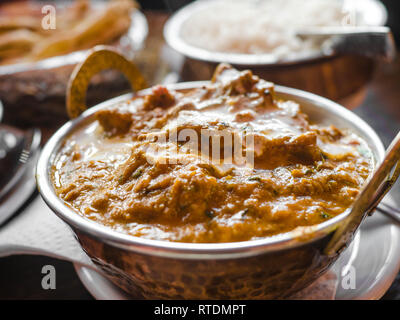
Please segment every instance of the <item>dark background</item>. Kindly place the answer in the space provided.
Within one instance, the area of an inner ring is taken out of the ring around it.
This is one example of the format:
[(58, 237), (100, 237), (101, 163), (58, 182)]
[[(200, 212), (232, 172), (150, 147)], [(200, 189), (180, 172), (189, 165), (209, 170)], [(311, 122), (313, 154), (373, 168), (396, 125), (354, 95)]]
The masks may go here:
[[(188, 3), (193, 2), (193, 0), (135, 0), (140, 3), (142, 8), (147, 9), (163, 10), (174, 11), (178, 9), (184, 5)], [(400, 0), (382, 0), (388, 9), (389, 13), (389, 19), (388, 24), (392, 29), (395, 35), (398, 44), (400, 44)]]
[(400, 43), (400, 1), (398, 0), (383, 0), (382, 2), (387, 6), (389, 13), (389, 18), (388, 25), (391, 27), (395, 34), (398, 46)]

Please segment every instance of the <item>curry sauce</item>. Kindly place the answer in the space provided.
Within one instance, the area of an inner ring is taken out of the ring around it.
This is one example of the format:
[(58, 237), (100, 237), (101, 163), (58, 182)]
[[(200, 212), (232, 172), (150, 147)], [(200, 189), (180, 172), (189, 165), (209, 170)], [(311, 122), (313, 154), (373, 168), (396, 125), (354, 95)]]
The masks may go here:
[(292, 101), (282, 101), (275, 98), (273, 84), (260, 79), (249, 71), (238, 71), (227, 65), (219, 65), (210, 84), (195, 89), (174, 91), (161, 86), (154, 87), (149, 94), (135, 97), (129, 101), (97, 111), (94, 119), (69, 136), (57, 156), (53, 170), (53, 182), (57, 195), (84, 217), (98, 222), (120, 232), (144, 238), (170, 241), (208, 243), (243, 241), (271, 236), (290, 231), (298, 227), (317, 225), (344, 212), (352, 205), (373, 168), (372, 155), (365, 142), (354, 133), (331, 126), (323, 126), (311, 123), (298, 104)]

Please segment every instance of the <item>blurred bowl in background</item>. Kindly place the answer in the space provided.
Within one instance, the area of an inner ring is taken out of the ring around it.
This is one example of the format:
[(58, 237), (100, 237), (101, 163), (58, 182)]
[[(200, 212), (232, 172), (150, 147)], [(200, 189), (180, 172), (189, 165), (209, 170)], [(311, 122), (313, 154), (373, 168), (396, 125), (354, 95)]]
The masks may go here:
[[(0, 99), (4, 102), (5, 114), (4, 120), (8, 123), (22, 127), (41, 126), (56, 128), (68, 120), (65, 108), (65, 94), (69, 78), (76, 64), (84, 60), (89, 50), (81, 50), (64, 55), (52, 57), (35, 62), (22, 63), (0, 66)], [(107, 70), (94, 77), (87, 98), (88, 104), (92, 105), (129, 91), (131, 86), (121, 74), (113, 70)], [(143, 47), (148, 34), (148, 26), (146, 18), (138, 9), (132, 13), (132, 22), (128, 32), (112, 45), (124, 54), (127, 58), (132, 59), (139, 50)]]
[[(292, 87), (311, 92), (339, 102), (350, 108), (356, 107), (363, 99), (365, 85), (371, 80), (376, 63), (373, 59), (354, 55), (339, 55), (333, 54), (327, 55), (322, 52), (312, 52), (308, 55), (303, 54), (283, 60), (271, 54), (246, 54), (214, 52), (188, 44), (181, 35), (182, 26), (194, 15), (216, 2), (214, 1), (204, 0), (195, 2), (186, 6), (174, 14), (167, 22), (164, 29), (164, 36), (169, 46), (184, 57), (181, 73), (182, 81), (190, 81), (210, 79), (217, 64), (221, 62), (227, 62), (239, 69), (246, 69), (251, 68), (253, 72), (263, 78), (278, 84)], [(359, 21), (365, 25), (377, 26), (386, 24), (388, 15), (385, 6), (378, 0), (362, 0), (357, 2), (358, 6), (356, 10)]]

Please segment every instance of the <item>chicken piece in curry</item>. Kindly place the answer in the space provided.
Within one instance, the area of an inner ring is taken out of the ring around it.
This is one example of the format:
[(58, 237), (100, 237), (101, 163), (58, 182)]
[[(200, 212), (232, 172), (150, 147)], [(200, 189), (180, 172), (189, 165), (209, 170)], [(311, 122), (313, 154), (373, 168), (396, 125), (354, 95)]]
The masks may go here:
[(126, 234), (149, 239), (193, 243), (216, 243), (245, 241), (268, 237), (291, 231), (297, 228), (320, 224), (346, 211), (352, 205), (373, 168), (373, 157), (366, 143), (354, 133), (331, 126), (324, 126), (312, 123), (296, 102), (279, 100), (275, 96), (273, 84), (260, 79), (249, 71), (238, 71), (227, 65), (219, 65), (211, 82), (201, 87), (175, 91), (158, 85), (145, 94), (138, 95), (129, 101), (101, 109), (67, 138), (58, 155), (53, 168), (54, 187), (59, 197), (84, 217)]

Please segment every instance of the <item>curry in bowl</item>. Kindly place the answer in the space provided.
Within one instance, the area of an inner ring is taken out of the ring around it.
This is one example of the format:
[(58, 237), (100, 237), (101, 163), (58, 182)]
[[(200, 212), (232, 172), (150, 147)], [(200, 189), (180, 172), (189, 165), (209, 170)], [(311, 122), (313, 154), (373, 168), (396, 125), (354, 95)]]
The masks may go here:
[(350, 208), (373, 169), (373, 157), (365, 141), (351, 131), (311, 122), (296, 102), (279, 100), (275, 97), (273, 84), (260, 79), (249, 71), (238, 71), (227, 65), (219, 65), (210, 83), (198, 88), (176, 91), (160, 86), (154, 87), (149, 94), (135, 96), (132, 100), (97, 111), (94, 121), (85, 122), (66, 139), (53, 164), (52, 179), (57, 195), (82, 216), (129, 235), (150, 239), (191, 243), (218, 243), (244, 241), (268, 237), (305, 227), (319, 224), (344, 212)]

